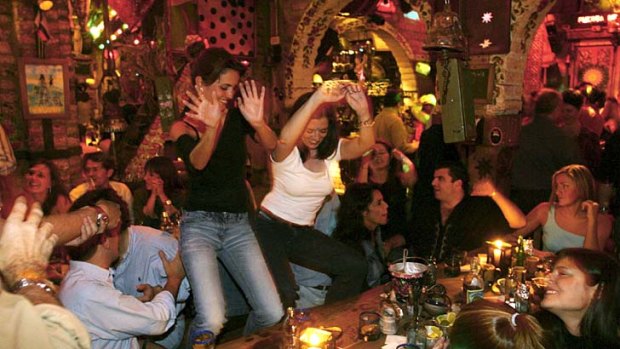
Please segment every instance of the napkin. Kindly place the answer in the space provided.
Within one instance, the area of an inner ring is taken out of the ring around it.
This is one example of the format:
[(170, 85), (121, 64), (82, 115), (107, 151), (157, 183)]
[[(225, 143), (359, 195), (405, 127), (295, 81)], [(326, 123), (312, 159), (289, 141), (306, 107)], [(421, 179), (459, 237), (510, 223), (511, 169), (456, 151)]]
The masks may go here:
[(407, 342), (407, 338), (405, 336), (393, 335), (387, 335), (386, 338), (385, 343), (382, 347), (382, 349), (396, 349), (397, 345), (403, 344)]

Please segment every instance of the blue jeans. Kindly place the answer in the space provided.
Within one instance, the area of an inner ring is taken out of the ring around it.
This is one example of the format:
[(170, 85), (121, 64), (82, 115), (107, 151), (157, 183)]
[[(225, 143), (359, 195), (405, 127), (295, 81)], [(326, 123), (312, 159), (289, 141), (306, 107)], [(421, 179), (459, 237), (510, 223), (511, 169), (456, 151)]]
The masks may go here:
[(332, 276), (332, 284), (326, 295), (325, 303), (327, 304), (354, 296), (360, 293), (364, 288), (367, 272), (367, 263), (364, 256), (350, 247), (310, 227), (293, 227), (278, 221), (273, 220), (260, 211), (256, 221), (256, 233), (275, 281), (283, 303), (287, 307), (295, 307), (297, 296), (297, 285), (290, 264), (291, 262)]
[(270, 326), (280, 321), (283, 315), (283, 307), (255, 236), (249, 224), (247, 213), (210, 212), (200, 211), (190, 211), (184, 213), (181, 223), (181, 252), (185, 268), (192, 290), (197, 314), (193, 322), (191, 330), (209, 330), (216, 334), (220, 332), (226, 320), (225, 311), (226, 307), (217, 262), (218, 258), (230, 273), (244, 293), (252, 309), (244, 330), (245, 336), (263, 327)]

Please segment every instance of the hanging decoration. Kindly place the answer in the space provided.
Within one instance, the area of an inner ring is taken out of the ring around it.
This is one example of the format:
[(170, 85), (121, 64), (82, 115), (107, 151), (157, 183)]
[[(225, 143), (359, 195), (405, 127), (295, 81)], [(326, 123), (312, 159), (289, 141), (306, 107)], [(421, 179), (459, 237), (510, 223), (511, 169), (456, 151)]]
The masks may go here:
[(473, 1), (461, 2), (460, 17), (464, 19), (464, 28), (467, 35), (469, 55), (481, 55), (509, 53), (511, 43), (510, 32), (511, 0), (479, 0)]
[(122, 21), (126, 23), (131, 27), (138, 26), (142, 21), (152, 6), (155, 0), (108, 0), (109, 6), (115, 10)]

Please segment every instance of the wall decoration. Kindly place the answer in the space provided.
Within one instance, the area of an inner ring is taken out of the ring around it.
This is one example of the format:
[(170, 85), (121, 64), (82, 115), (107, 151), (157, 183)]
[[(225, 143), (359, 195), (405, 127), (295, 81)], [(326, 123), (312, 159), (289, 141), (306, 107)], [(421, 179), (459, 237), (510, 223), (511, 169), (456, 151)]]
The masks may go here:
[(255, 0), (238, 1), (234, 0), (205, 0), (198, 2), (199, 30), (199, 35), (208, 40), (210, 46), (224, 48), (234, 55), (244, 57), (255, 57)]
[(44, 59), (23, 58), (18, 61), (24, 118), (63, 118), (68, 116), (69, 92), (68, 64), (66, 60), (62, 59)]
[(613, 65), (614, 49), (613, 45), (602, 45), (594, 43), (583, 42), (574, 46), (575, 56), (574, 72), (571, 76), (571, 86), (575, 86), (584, 81), (589, 82), (600, 89), (605, 91), (609, 90), (611, 81), (610, 76), (610, 69)]
[(460, 18), (463, 18), (468, 44), (470, 55), (478, 55), (501, 54), (509, 52), (511, 43), (510, 32), (511, 0), (477, 0), (479, 1), (467, 2), (467, 6), (460, 6)]

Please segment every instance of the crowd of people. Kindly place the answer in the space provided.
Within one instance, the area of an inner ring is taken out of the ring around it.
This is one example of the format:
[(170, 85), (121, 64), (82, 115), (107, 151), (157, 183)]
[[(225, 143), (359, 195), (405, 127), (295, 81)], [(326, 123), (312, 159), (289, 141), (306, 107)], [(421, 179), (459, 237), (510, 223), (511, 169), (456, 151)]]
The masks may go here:
[[(505, 193), (487, 177), (470, 184), (470, 175), (455, 146), (443, 142), (440, 110), (430, 115), (418, 141), (407, 140), (405, 124), (398, 117), (399, 94), (387, 93), (384, 110), (374, 117), (364, 86), (350, 81), (329, 81), (298, 98), (278, 136), (270, 127), (265, 116), (265, 87), (244, 78), (245, 68), (225, 49), (209, 48), (197, 55), (191, 65), (191, 84), (186, 93), (184, 116), (173, 124), (169, 134), (184, 165), (188, 176), (182, 180), (169, 157), (154, 157), (146, 162), (144, 182), (134, 191), (114, 178), (114, 163), (101, 151), (82, 156), (83, 182), (68, 192), (51, 160), (32, 161), (13, 197), (3, 195), (0, 233), (1, 311), (11, 320), (0, 327), (0, 335), (12, 347), (179, 348), (189, 323), (189, 333), (221, 334), (228, 317), (246, 312), (245, 335), (280, 322), (287, 307), (328, 304), (352, 297), (389, 280), (388, 265), (407, 249), (409, 254), (441, 262), (464, 252), (475, 253), (493, 238), (512, 239), (542, 229), (541, 255), (556, 255), (540, 314), (519, 314), (509, 306), (485, 301), (470, 303), (458, 314), (449, 343), (442, 341), (437, 347), (470, 348), (512, 348), (619, 347), (620, 287), (618, 261), (607, 253), (613, 251), (613, 216), (598, 203), (597, 182), (620, 183), (619, 118), (616, 100), (608, 99), (602, 112), (586, 101), (585, 92), (542, 89), (535, 97), (533, 113), (523, 127), (514, 160), (511, 193)], [(246, 137), (251, 137), (268, 155), (272, 178), (271, 191), (256, 205), (246, 174)], [(331, 163), (358, 159), (360, 167), (342, 197), (335, 194), (330, 171)], [(341, 137), (334, 106), (348, 106), (359, 119), (359, 138)], [(55, 246), (70, 257), (69, 268), (52, 277), (46, 265)], [(167, 216), (180, 221), (180, 237), (161, 230)], [(591, 152), (593, 135), (606, 143), (599, 157)], [(14, 171), (16, 160), (8, 158), (0, 173), (5, 176)], [(184, 309), (190, 297), (193, 302), (191, 318)]]

